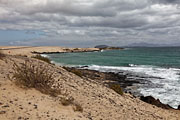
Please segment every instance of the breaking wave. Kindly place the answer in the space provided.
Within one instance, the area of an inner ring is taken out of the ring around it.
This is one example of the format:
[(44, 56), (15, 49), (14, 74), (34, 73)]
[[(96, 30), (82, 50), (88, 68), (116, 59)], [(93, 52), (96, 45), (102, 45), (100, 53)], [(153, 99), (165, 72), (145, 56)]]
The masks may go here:
[(139, 88), (140, 92), (145, 96), (146, 96), (150, 95), (157, 99), (160, 99), (160, 101), (166, 104), (168, 104), (175, 108), (180, 104), (180, 94), (179, 96), (180, 90), (180, 69), (176, 68), (164, 68), (155, 66), (147, 65), (139, 65), (129, 64), (129, 67), (124, 67), (110, 66), (106, 66), (92, 65), (86, 66), (88, 69), (101, 71), (102, 72), (113, 72), (117, 73), (121, 71), (125, 72), (126, 73), (130, 73), (135, 76), (140, 76), (147, 80), (151, 81), (155, 86), (143, 86)]

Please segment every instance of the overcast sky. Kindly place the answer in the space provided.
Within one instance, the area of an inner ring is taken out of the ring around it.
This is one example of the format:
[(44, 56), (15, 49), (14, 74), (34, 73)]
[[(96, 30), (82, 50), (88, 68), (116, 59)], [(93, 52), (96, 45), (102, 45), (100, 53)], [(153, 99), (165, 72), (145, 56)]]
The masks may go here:
[(101, 44), (106, 44), (118, 46), (127, 45), (127, 44), (144, 42), (156, 44), (167, 44), (180, 45), (180, 0), (0, 0), (0, 45), (52, 45), (80, 47), (88, 47)]

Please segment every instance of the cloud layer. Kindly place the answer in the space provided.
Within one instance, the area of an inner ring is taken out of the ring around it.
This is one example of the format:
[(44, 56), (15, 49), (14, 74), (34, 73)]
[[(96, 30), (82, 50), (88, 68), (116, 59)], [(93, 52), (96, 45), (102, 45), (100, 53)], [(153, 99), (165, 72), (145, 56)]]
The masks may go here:
[(105, 43), (115, 45), (125, 45), (130, 43), (139, 42), (159, 43), (168, 44), (174, 44), (180, 42), (179, 37), (180, 39), (180, 4), (179, 0), (28, 0), (0, 0), (0, 30), (13, 30), (42, 31), (44, 34), (40, 38), (27, 41), (17, 42), (19, 43), (31, 45), (36, 44), (50, 44), (55, 45), (60, 44), (81, 46), (82, 43), (85, 46)]

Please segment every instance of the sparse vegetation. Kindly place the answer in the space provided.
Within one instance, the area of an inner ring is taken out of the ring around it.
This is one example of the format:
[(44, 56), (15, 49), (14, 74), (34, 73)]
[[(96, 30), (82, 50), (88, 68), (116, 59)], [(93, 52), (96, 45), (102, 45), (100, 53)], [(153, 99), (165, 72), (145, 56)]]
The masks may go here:
[(1, 50), (0, 52), (0, 59), (2, 59), (6, 56), (5, 55)]
[(74, 50), (79, 50), (79, 48), (74, 48)]
[(16, 54), (18, 55), (16, 56), (27, 57), (27, 55), (20, 54)]
[(75, 74), (80, 77), (82, 77), (82, 75), (81, 71), (74, 69), (73, 70), (69, 71)]
[(123, 91), (119, 84), (109, 84), (109, 88), (113, 90), (117, 93), (121, 95), (123, 95)]
[(73, 104), (74, 98), (61, 98), (61, 104), (65, 106), (67, 106)]
[(14, 79), (16, 84), (24, 88), (34, 88), (45, 94), (48, 94), (52, 96), (57, 96), (61, 92), (57, 90), (51, 88), (54, 82), (53, 73), (45, 66), (39, 65), (35, 65), (31, 62), (29, 61), (25, 61), (25, 63), (22, 63), (19, 65), (15, 63), (13, 67), (14, 72), (13, 75), (13, 79)]
[(51, 60), (50, 62), (49, 58), (44, 57), (40, 55), (36, 55), (36, 56), (31, 57), (34, 58), (35, 58), (48, 63), (51, 64)]
[(73, 110), (76, 111), (83, 112), (83, 109), (81, 105), (79, 104), (74, 104)]
[[(40, 91), (41, 93), (46, 94), (47, 94), (53, 97), (57, 97), (58, 95), (65, 95), (67, 94), (62, 94), (60, 90), (54, 89), (53, 90), (52, 86), (55, 81), (53, 76), (54, 76), (52, 72), (48, 69), (47, 70), (47, 66), (39, 65), (35, 65), (31, 62), (29, 61), (25, 61), (25, 63), (18, 64), (14, 63), (13, 69), (14, 71), (13, 75), (13, 79), (15, 80), (16, 85), (27, 89), (28, 88), (34, 88)], [(62, 105), (66, 106), (71, 105), (73, 106), (73, 110), (76, 111), (82, 112), (83, 110), (83, 108), (78, 104), (74, 102), (74, 98), (71, 97), (67, 98), (63, 98), (58, 97), (59, 98)]]
[(62, 67), (65, 69), (70, 72), (71, 72), (80, 77), (84, 76), (83, 75), (81, 71), (77, 69), (65, 67)]
[(77, 103), (74, 102), (74, 98), (70, 97), (72, 98), (61, 98), (61, 104), (65, 106), (72, 105), (73, 106), (73, 110), (76, 111), (83, 112), (83, 109), (81, 105)]

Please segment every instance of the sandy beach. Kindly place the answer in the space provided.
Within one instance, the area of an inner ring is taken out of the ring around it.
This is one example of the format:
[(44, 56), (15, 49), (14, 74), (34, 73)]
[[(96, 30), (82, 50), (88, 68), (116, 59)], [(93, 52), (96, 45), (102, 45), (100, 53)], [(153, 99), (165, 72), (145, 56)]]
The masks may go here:
[(1, 49), (3, 53), (11, 55), (25, 55), (30, 57), (33, 56), (33, 53), (38, 54), (47, 53), (45, 54), (52, 53), (57, 53), (72, 52), (86, 52), (99, 51), (99, 49), (97, 48), (68, 48), (64, 47), (52, 46), (0, 46), (0, 51)]
[[(76, 52), (99, 51), (95, 48), (74, 48), (52, 47), (48, 47), (10, 46), (1, 46), (0, 49), (5, 55), (0, 60), (0, 120), (62, 120), (103, 120), (180, 120), (180, 111), (171, 109), (163, 109), (153, 105), (146, 103), (131, 95), (132, 94), (125, 93), (121, 95), (117, 93), (113, 90), (105, 86), (99, 81), (93, 79), (81, 77), (66, 70), (63, 67), (51, 64), (45, 62), (31, 57), (36, 53), (40, 54), (42, 53), (65, 52)], [(56, 96), (52, 96), (48, 94), (45, 94), (34, 88), (25, 89), (20, 87), (15, 84), (13, 77), (14, 70), (13, 68), (14, 63), (20, 65), (26, 61), (30, 61), (34, 66), (39, 66), (44, 67), (53, 73), (54, 80), (51, 86), (52, 89), (61, 91), (61, 93)], [(73, 104), (64, 105), (61, 98), (73, 98)], [(77, 105), (81, 106), (83, 110), (77, 110)]]

